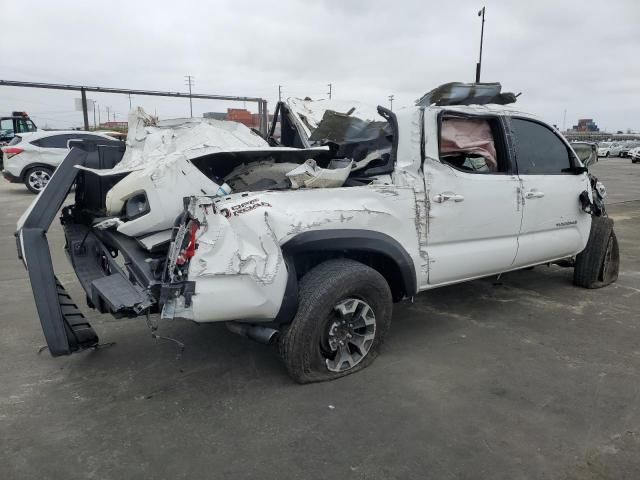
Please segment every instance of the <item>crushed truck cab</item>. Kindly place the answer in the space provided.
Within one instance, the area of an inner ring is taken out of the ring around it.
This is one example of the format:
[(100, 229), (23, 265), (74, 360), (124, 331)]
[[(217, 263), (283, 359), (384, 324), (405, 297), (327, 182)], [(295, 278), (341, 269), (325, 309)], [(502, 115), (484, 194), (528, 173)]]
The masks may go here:
[(603, 287), (617, 279), (619, 255), (612, 221), (605, 216), (604, 188), (588, 171), (559, 132), (537, 118), (503, 106), (516, 98), (500, 91), (499, 84), (447, 84), (422, 97), (414, 107), (395, 112), (351, 102), (291, 100), (277, 104), (276, 120), (267, 139), (239, 124), (208, 119), (180, 119), (160, 122), (139, 110), (132, 112), (126, 148), (109, 142), (77, 144), (18, 224), (18, 251), (29, 272), (38, 312), (51, 354), (62, 355), (96, 346), (99, 338), (53, 274), (45, 232), (74, 184), (75, 202), (61, 209), (67, 254), (86, 293), (88, 306), (120, 317), (159, 313), (162, 320), (185, 319), (199, 323), (224, 321), (235, 332), (266, 343), (277, 341), (288, 372), (299, 383), (331, 379), (363, 369), (374, 360), (390, 324), (393, 302), (412, 297), (423, 290), (552, 262), (574, 268), (574, 283), (589, 288)]

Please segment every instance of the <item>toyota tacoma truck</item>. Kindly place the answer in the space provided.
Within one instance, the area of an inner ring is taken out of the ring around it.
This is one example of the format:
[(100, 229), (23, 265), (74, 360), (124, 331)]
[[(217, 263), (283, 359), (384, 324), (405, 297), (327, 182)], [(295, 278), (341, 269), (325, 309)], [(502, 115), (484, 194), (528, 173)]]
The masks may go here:
[[(588, 288), (602, 287), (616, 280), (619, 266), (618, 242), (604, 206), (605, 187), (591, 176), (563, 135), (536, 117), (512, 109), (513, 95), (500, 92), (499, 84), (447, 84), (426, 94), (413, 107), (396, 111), (349, 102), (290, 99), (277, 105), (273, 127), (266, 139), (240, 124), (209, 119), (158, 121), (141, 110), (132, 112), (126, 148), (120, 142), (78, 142), (19, 222), (16, 235), (19, 256), (28, 270), (37, 309), (50, 353), (55, 357), (99, 346), (98, 336), (54, 273), (45, 232), (59, 211), (66, 240), (65, 251), (86, 294), (87, 305), (100, 312), (129, 317), (153, 315), (152, 332), (160, 322), (181, 318), (198, 323), (225, 322), (230, 330), (261, 342), (276, 344), (290, 376), (299, 383), (329, 380), (364, 369), (376, 358), (390, 326), (394, 302), (414, 298), (420, 291), (553, 262), (574, 269), (574, 284)], [(74, 202), (61, 207), (73, 185)]]

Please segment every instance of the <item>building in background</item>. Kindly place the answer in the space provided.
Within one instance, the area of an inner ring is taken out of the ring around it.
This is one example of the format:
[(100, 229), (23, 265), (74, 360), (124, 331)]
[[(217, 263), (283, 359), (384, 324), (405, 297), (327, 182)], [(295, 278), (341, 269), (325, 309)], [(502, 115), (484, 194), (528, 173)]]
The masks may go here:
[[(211, 118), (219, 120), (226, 120), (241, 123), (250, 128), (259, 128), (260, 123), (259, 114), (253, 113), (246, 109), (227, 108), (227, 112), (205, 112), (203, 115), (204, 118)], [(268, 114), (268, 120), (269, 122), (273, 121), (273, 116)]]
[(577, 132), (598, 132), (600, 131), (596, 123), (591, 119), (579, 119), (577, 125), (572, 126), (572, 131)]
[(128, 122), (126, 121), (107, 121), (109, 122), (104, 122), (99, 124), (98, 129), (112, 130), (121, 131), (127, 131), (128, 127)]

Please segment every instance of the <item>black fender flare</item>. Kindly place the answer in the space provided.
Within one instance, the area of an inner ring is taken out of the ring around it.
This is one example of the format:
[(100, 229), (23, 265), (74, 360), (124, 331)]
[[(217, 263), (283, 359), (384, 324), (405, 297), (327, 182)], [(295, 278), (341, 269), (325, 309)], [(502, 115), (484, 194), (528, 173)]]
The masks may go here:
[(361, 229), (328, 229), (326, 230), (314, 230), (301, 233), (290, 239), (282, 245), (282, 250), (285, 256), (291, 258), (302, 253), (313, 252), (329, 252), (333, 251), (374, 253), (388, 258), (397, 268), (399, 273), (402, 291), (406, 297), (414, 296), (417, 292), (417, 277), (414, 262), (404, 247), (396, 240), (390, 236), (377, 231)]

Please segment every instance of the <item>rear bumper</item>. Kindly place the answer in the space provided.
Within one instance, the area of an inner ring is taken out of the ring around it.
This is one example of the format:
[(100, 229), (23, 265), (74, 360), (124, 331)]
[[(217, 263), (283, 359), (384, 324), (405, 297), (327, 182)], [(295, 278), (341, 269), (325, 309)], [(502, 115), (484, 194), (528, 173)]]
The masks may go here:
[(3, 170), (2, 173), (3, 177), (8, 181), (12, 183), (21, 183), (22, 181), (20, 177), (12, 174), (6, 170)]

